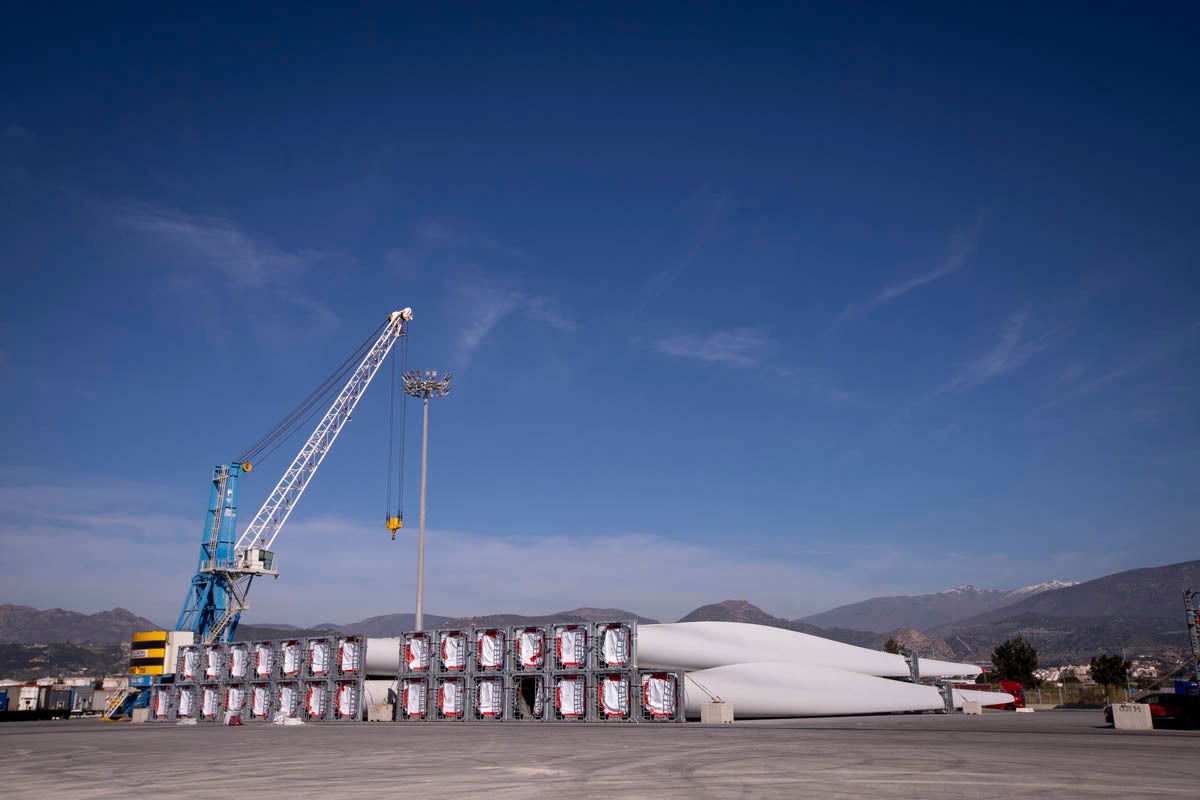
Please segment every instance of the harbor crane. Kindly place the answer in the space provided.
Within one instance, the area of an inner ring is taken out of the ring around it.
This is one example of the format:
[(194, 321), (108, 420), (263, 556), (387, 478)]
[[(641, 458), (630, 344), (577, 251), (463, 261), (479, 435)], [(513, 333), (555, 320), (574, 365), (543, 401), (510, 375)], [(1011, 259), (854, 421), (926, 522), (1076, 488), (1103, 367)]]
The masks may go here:
[(259, 576), (279, 576), (274, 564), (273, 544), (375, 375), (396, 342), (406, 334), (406, 323), (412, 319), (412, 310), (408, 308), (391, 313), (342, 388), (248, 526), (236, 539), (238, 478), (253, 468), (251, 458), (264, 452), (309, 410), (302, 405), (233, 463), (214, 468), (206, 525), (197, 569), (175, 629), (192, 632), (197, 643), (231, 642), (242, 613), (248, 606), (247, 599), (252, 582)]
[[(242, 613), (248, 608), (248, 595), (254, 579), (264, 576), (279, 577), (272, 546), (383, 362), (401, 338), (406, 337), (413, 310), (406, 308), (393, 312), (316, 390), (236, 459), (214, 468), (206, 521), (202, 536), (198, 565), (174, 631), (153, 631), (134, 634), (131, 652), (128, 693), (111, 704), (104, 718), (121, 719), (134, 708), (147, 705), (151, 687), (173, 674), (174, 657), (179, 644), (232, 642)], [(320, 410), (320, 404), (344, 378), (342, 387), (248, 526), (237, 535), (238, 479), (253, 469), (255, 460), (269, 456)], [(386, 528), (394, 534), (403, 525), (399, 497), (394, 512), (390, 504), (385, 516)], [(392, 440), (389, 432), (389, 505)]]

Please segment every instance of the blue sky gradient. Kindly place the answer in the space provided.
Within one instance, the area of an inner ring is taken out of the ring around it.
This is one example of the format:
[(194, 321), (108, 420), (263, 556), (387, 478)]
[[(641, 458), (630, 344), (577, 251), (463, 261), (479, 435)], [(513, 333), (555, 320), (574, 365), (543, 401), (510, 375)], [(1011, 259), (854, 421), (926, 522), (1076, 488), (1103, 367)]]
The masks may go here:
[[(701, 604), (739, 596), (790, 618), (873, 595), (933, 591), (964, 583), (1000, 589), (1196, 558), (1200, 507), (1200, 282), (1197, 267), (1200, 116), (1196, 103), (1198, 11), (1183, 4), (971, 7), (793, 6), (776, 12), (731, 5), (522, 5), (522, 11), (443, 3), (434, 10), (348, 6), (312, 11), (209, 5), (195, 12), (108, 8), (19, 9), (6, 27), (0, 131), (0, 230), (5, 290), (0, 298), (0, 499), (1, 601), (93, 611), (118, 605), (172, 623), (193, 570), (212, 465), (230, 460), (319, 383), (393, 308), (414, 307), (409, 365), (453, 371), (456, 391), (433, 406), (426, 608), (436, 613), (541, 612), (581, 605), (618, 606), (670, 620)], [(277, 543), (282, 579), (256, 587), (247, 621), (343, 621), (413, 608), (418, 406), (408, 409), (406, 531), (393, 544), (384, 529), (387, 385), (381, 374)], [(290, 458), (282, 452), (242, 482), (242, 518), (252, 514)]]

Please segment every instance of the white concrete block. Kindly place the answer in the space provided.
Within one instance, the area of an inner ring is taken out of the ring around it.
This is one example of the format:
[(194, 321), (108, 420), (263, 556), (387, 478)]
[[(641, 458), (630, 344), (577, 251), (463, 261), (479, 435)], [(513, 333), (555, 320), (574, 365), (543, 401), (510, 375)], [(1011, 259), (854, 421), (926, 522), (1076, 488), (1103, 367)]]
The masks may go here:
[(1149, 730), (1153, 728), (1150, 706), (1142, 703), (1122, 703), (1112, 705), (1113, 713), (1114, 727), (1118, 729), (1131, 730)]
[(701, 722), (706, 724), (713, 723), (732, 723), (734, 720), (734, 712), (732, 704), (723, 702), (717, 703), (701, 703)]
[(977, 700), (963, 700), (962, 713), (969, 715), (982, 715), (982, 704)]
[(130, 715), (130, 721), (134, 723), (144, 723), (149, 721), (149, 717), (150, 709), (147, 707), (133, 708)]
[(375, 703), (367, 705), (367, 722), (380, 721), (393, 721), (394, 717), (394, 704), (390, 703)]
[(1015, 708), (1016, 713), (1034, 713), (1035, 709), (1028, 707)]

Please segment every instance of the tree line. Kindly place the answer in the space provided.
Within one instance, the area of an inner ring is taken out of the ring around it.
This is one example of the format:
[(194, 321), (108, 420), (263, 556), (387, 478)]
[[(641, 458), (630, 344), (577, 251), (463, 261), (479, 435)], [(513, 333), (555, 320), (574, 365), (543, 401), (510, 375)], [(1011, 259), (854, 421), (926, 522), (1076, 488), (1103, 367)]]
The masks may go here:
[[(998, 644), (992, 651), (992, 669), (980, 676), (980, 681), (998, 680), (1019, 682), (1027, 687), (1036, 687), (1042, 682), (1034, 674), (1038, 668), (1038, 652), (1022, 635)], [(1089, 665), (1093, 680), (1098, 684), (1107, 688), (1127, 686), (1132, 663), (1119, 654), (1101, 654), (1091, 658)], [(884, 651), (899, 655), (904, 646), (892, 636), (884, 643)]]

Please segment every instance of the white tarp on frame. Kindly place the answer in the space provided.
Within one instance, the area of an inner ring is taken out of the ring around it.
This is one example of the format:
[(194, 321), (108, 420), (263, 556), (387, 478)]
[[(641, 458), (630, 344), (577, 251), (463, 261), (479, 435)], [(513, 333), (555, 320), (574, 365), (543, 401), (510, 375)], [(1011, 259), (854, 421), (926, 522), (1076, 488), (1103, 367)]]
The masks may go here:
[(361, 706), (361, 687), (355, 682), (341, 682), (337, 684), (335, 702), (336, 713), (338, 718), (358, 718)]
[(274, 651), (270, 642), (260, 642), (255, 644), (254, 652), (255, 656), (255, 675), (259, 678), (270, 678), (272, 674), (274, 662)]
[(486, 718), (502, 717), (504, 712), (504, 698), (503, 683), (501, 678), (481, 678), (477, 684), (476, 701), (476, 708), (479, 715)]
[(210, 719), (215, 718), (218, 710), (218, 687), (214, 685), (212, 686), (206, 686), (202, 689), (201, 700), (202, 716), (206, 719)]
[(301, 645), (299, 641), (287, 641), (281, 647), (282, 667), (282, 671), (285, 676), (295, 676), (299, 674), (301, 667), (301, 662), (302, 656)]
[(628, 717), (630, 713), (630, 683), (627, 674), (603, 676), (600, 680), (600, 686), (597, 692), (598, 698), (598, 709), (605, 717)]
[(315, 639), (309, 641), (308, 646), (309, 667), (312, 674), (320, 676), (327, 674), (329, 669), (330, 641), (325, 639)]
[(586, 677), (579, 675), (570, 675), (566, 676), (555, 676), (554, 683), (556, 709), (563, 718), (582, 718), (586, 713), (586, 698), (587, 686)]
[(556, 626), (555, 634), (557, 661), (561, 667), (578, 668), (583, 666), (586, 658), (587, 636), (587, 628), (577, 625)]
[(261, 718), (265, 717), (269, 714), (271, 706), (271, 685), (266, 683), (254, 685), (251, 690), (251, 715), (255, 717)]
[(185, 680), (194, 680), (197, 678), (199, 659), (199, 654), (195, 649), (184, 650), (182, 661), (182, 675)]
[(542, 631), (536, 628), (528, 628), (520, 632), (517, 637), (517, 652), (520, 666), (525, 669), (541, 669), (544, 664), (544, 635)]
[(428, 678), (405, 678), (402, 682), (403, 686), (401, 702), (405, 716), (412, 718), (424, 718), (427, 714)]
[(209, 646), (205, 648), (205, 678), (210, 681), (219, 679), (221, 670), (221, 651), (219, 646)]
[(451, 631), (440, 634), (440, 658), (442, 667), (447, 670), (461, 671), (466, 668), (468, 645), (467, 637), (465, 633), (458, 631)]
[(230, 649), (230, 658), (229, 673), (232, 678), (245, 678), (247, 674), (247, 667), (248, 655), (246, 645), (233, 645)]
[(630, 630), (622, 625), (610, 625), (603, 630), (602, 659), (604, 665), (611, 667), (623, 667), (629, 665), (630, 655)]
[(500, 630), (488, 630), (480, 633), (477, 644), (477, 664), (480, 669), (500, 669), (504, 666), (505, 643), (505, 632)]
[(439, 678), (437, 682), (438, 687), (437, 694), (437, 707), (439, 715), (445, 718), (462, 718), (465, 708), (465, 686), (464, 679), (457, 677), (453, 678)]

